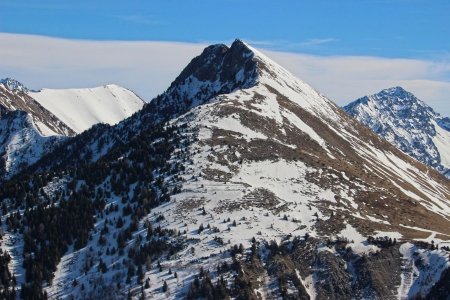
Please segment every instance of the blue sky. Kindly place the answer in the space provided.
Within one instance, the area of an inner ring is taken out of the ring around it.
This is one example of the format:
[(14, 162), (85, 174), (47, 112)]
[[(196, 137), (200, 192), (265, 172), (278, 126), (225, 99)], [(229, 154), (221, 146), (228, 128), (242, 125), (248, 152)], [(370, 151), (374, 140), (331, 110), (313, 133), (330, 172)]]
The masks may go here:
[(136, 40), (202, 42), (226, 42), (238, 37), (269, 49), (323, 55), (364, 55), (388, 57), (419, 58), (448, 57), (450, 46), (450, 1), (444, 0), (427, 1), (423, 0), (375, 0), (371, 1), (357, 0), (303, 1), (229, 0), (217, 1), (185, 0), (181, 1), (167, 0), (161, 1), (69, 0), (42, 0), (34, 1), (0, 0), (0, 32), (32, 34), (77, 39), (112, 40)]

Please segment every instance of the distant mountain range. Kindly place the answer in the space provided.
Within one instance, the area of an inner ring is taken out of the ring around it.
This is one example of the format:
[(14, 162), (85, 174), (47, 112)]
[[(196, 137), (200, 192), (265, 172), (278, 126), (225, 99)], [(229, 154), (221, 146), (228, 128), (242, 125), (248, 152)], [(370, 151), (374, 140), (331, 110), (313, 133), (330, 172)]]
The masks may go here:
[(363, 124), (407, 154), (449, 176), (450, 176), (450, 120), (437, 113), (429, 106), (409, 92), (400, 87), (394, 87), (382, 91), (373, 95), (363, 97), (355, 101), (344, 107), (344, 110)]
[[(17, 113), (2, 125), (2, 132), (22, 132), (6, 142), (8, 151), (27, 140), (32, 147), (51, 130), (55, 141), (32, 159), (15, 159), (26, 163), (0, 184), (0, 197), (3, 216), (0, 266), (0, 298), (14, 299), (18, 295), (25, 299), (399, 299), (419, 298), (444, 299), (449, 296), (450, 182), (440, 172), (411, 157), (347, 114), (344, 110), (270, 59), (240, 39), (230, 45), (218, 44), (207, 47), (185, 67), (164, 93), (144, 105), (135, 94), (115, 86), (81, 90), (31, 92), (16, 82), (3, 83), (5, 94), (10, 95), (6, 103), (32, 103), (35, 108), (9, 109), (5, 114)], [(407, 124), (419, 133), (425, 130), (438, 151), (440, 147), (436, 122), (444, 133), (446, 120), (419, 108), (408, 108), (413, 96), (397, 88), (385, 91), (384, 97), (391, 99), (383, 110), (392, 111), (391, 131), (397, 134)], [(79, 133), (96, 122), (109, 121), (110, 111), (130, 114), (115, 125), (97, 124)], [(430, 160), (445, 166), (440, 153)], [(383, 118), (381, 112), (375, 110), (367, 115)], [(368, 98), (369, 108), (379, 103)], [(366, 110), (353, 103), (354, 111)]]

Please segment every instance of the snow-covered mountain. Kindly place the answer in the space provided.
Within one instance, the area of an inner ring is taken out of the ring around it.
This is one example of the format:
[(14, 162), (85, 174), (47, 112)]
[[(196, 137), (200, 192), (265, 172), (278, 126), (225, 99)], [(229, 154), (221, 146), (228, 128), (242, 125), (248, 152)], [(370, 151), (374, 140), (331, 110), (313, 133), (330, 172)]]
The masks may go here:
[(59, 135), (69, 136), (74, 134), (75, 132), (51, 112), (29, 95), (30, 91), (21, 83), (11, 78), (8, 78), (0, 80), (0, 118), (5, 112), (17, 111), (19, 110), (28, 113), (32, 118), (39, 133), (44, 136)]
[(10, 78), (0, 80), (0, 180), (7, 178), (41, 158), (44, 154), (48, 152), (61, 141), (63, 136), (71, 136), (76, 133), (53, 114), (28, 95), (29, 91), (26, 87), (19, 82)]
[(142, 107), (145, 102), (132, 92), (116, 85), (110, 85), (89, 89), (76, 89), (58, 90), (44, 89), (40, 91), (32, 91), (16, 80), (9, 78), (0, 80), (0, 155), (1, 159), (0, 170), (0, 179), (9, 177), (33, 163), (47, 153), (66, 137), (72, 136), (83, 131), (95, 124), (100, 123), (114, 124), (130, 116)]
[(75, 132), (79, 133), (98, 123), (115, 124), (131, 115), (142, 108), (145, 102), (141, 98), (131, 91), (120, 86), (111, 84), (99, 87), (79, 89), (43, 89), (39, 91), (34, 91), (27, 93), (44, 107), (55, 115)]
[[(230, 46), (216, 45), (208, 47), (186, 67), (165, 92), (144, 106), (142, 110), (114, 126), (98, 125), (64, 142), (22, 174), (0, 187), (0, 197), (5, 205), (2, 247), (11, 257), (7, 264), (24, 296), (35, 295), (66, 299), (130, 298), (173, 299), (392, 299), (445, 295), (449, 263), (447, 243), (450, 239), (450, 184), (440, 173), (414, 160), (346, 114), (342, 109), (268, 58), (239, 39)], [(14, 286), (5, 275), (5, 286)]]
[(450, 132), (449, 119), (443, 117), (422, 101), (417, 98), (411, 93), (406, 91), (400, 87), (394, 87), (382, 91), (373, 95), (363, 97), (355, 101), (344, 107), (345, 111), (366, 126), (407, 154), (445, 174), (450, 175), (449, 171), (450, 165)]

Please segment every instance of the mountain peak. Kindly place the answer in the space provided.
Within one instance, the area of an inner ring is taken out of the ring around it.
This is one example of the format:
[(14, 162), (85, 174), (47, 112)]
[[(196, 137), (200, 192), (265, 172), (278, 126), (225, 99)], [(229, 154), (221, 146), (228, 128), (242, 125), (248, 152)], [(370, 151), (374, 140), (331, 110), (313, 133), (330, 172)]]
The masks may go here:
[(390, 92), (394, 92), (397, 93), (408, 92), (405, 89), (400, 86), (396, 86), (394, 87), (388, 88), (382, 91)]
[(224, 84), (237, 81), (245, 82), (248, 86), (255, 78), (256, 62), (252, 60), (254, 53), (245, 43), (237, 38), (230, 47), (223, 44), (217, 44), (206, 47), (200, 55), (196, 57), (190, 62), (176, 79), (173, 84), (183, 84), (189, 78), (195, 78), (200, 81), (208, 81), (212, 83)]
[(322, 96), (309, 85), (298, 79), (285, 69), (260, 52), (237, 38), (231, 45), (217, 44), (206, 47), (201, 54), (194, 58), (190, 62), (164, 93), (151, 100), (149, 104), (145, 106), (142, 113), (145, 117), (146, 122), (157, 123), (180, 115), (195, 107), (209, 102), (219, 95), (230, 94), (237, 90), (246, 90), (258, 86), (263, 86), (264, 93), (272, 94), (264, 86), (269, 86), (276, 90), (289, 89), (291, 94), (302, 90), (302, 95), (313, 95), (309, 97), (300, 97), (295, 100), (301, 107), (319, 114), (323, 117), (329, 117), (333, 106), (329, 100)]
[(0, 79), (0, 84), (2, 84), (6, 86), (9, 90), (14, 91), (19, 91), (28, 92), (28, 90), (23, 84), (16, 80), (12, 78), (6, 77), (8, 78)]
[(412, 93), (406, 90), (399, 86), (385, 89), (380, 92), (368, 97), (371, 99), (379, 103), (383, 103), (382, 105), (387, 107), (391, 107), (397, 105), (397, 109), (404, 110), (419, 110), (425, 113), (433, 116), (437, 115), (431, 107), (424, 102), (419, 99)]
[(235, 52), (239, 52), (244, 55), (245, 54), (247, 54), (254, 53), (250, 46), (246, 43), (240, 39), (235, 39), (233, 43), (231, 45), (230, 50), (234, 51)]
[(343, 107), (346, 112), (381, 136), (401, 150), (416, 159), (436, 169), (441, 172), (447, 172), (450, 166), (450, 153), (446, 146), (450, 140), (450, 135), (448, 131), (450, 127), (448, 120), (437, 113), (429, 106), (414, 95), (398, 86), (382, 90), (382, 91), (376, 94), (363, 97)]
[(382, 95), (386, 95), (393, 96), (399, 98), (407, 98), (413, 100), (418, 100), (412, 93), (399, 86), (395, 86), (387, 89), (385, 89), (378, 93), (377, 96)]
[(230, 93), (237, 89), (247, 89), (257, 84), (260, 72), (258, 70), (258, 62), (255, 58), (255, 53), (249, 46), (237, 38), (230, 47), (224, 44), (217, 44), (206, 47), (201, 54), (191, 60), (191, 61), (163, 94), (159, 95), (144, 107), (143, 114), (148, 116), (148, 122), (159, 122), (179, 115), (194, 107), (205, 103), (217, 95)]

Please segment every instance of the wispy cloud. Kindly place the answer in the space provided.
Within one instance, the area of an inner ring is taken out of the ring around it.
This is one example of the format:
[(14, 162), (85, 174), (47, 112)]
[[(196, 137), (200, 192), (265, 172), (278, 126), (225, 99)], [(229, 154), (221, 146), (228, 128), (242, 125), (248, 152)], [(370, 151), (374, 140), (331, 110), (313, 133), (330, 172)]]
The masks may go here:
[(325, 44), (336, 42), (339, 40), (335, 38), (313, 38), (300, 43), (298, 44), (301, 46), (307, 47), (324, 45)]
[[(112, 83), (119, 84), (130, 88), (148, 100), (165, 90), (191, 59), (200, 53), (207, 44), (203, 43), (151, 42), (98, 41), (70, 40), (37, 36), (9, 34), (0, 34), (0, 63), (1, 77), (14, 77), (32, 89), (49, 88), (87, 87)], [(309, 83), (338, 104), (342, 105), (361, 96), (377, 92), (382, 89), (399, 85), (409, 90), (443, 114), (450, 115), (449, 97), (450, 93), (450, 58), (437, 60), (397, 59), (361, 56), (322, 56), (267, 50), (267, 44), (249, 42), (257, 47), (263, 48), (263, 52), (297, 76)]]
[(269, 48), (277, 46), (277, 45), (286, 43), (285, 41), (281, 41), (265, 40), (260, 40), (244, 39), (246, 42), (256, 47), (260, 47)]
[(133, 90), (144, 98), (148, 100), (165, 90), (191, 59), (202, 51), (206, 44), (192, 44), (171, 42), (117, 41), (98, 41), (74, 40), (37, 36), (0, 33), (0, 58), (1, 78), (10, 76), (15, 78), (32, 89), (50, 88), (89, 87), (113, 83), (125, 86)]
[(246, 39), (247, 42), (255, 46), (255, 47), (259, 47), (279, 51), (289, 51), (300, 52), (303, 50), (310, 50), (314, 48), (323, 47), (328, 44), (339, 42), (339, 39), (329, 37), (331, 38), (314, 38), (299, 42), (295, 42), (288, 40), (258, 40)]

